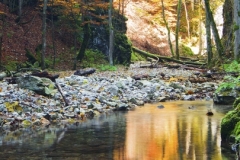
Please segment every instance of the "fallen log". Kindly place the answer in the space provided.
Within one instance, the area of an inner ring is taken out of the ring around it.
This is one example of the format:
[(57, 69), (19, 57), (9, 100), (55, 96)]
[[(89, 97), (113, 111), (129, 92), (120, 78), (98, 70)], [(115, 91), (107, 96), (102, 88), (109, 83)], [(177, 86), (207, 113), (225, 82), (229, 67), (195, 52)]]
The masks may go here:
[(93, 68), (89, 68), (88, 69), (84, 69), (76, 70), (78, 71), (74, 72), (74, 75), (85, 76), (89, 75), (95, 72), (97, 70)]
[(207, 69), (198, 68), (194, 67), (184, 66), (182, 68), (187, 70), (191, 70), (198, 71), (204, 73), (202, 72), (207, 72)]
[(206, 65), (206, 63), (195, 62), (187, 61), (183, 61), (175, 59), (172, 57), (170, 57), (162, 56), (150, 53), (147, 52), (139, 49), (135, 47), (133, 47), (133, 51), (137, 52), (148, 57), (154, 58), (159, 57), (157, 58), (161, 59), (174, 62), (182, 64), (188, 64), (201, 65), (199, 66), (203, 65)]
[(60, 75), (52, 75), (45, 71), (41, 72), (33, 72), (32, 74), (33, 76), (42, 77), (48, 78), (52, 81), (55, 82), (56, 80), (59, 76)]

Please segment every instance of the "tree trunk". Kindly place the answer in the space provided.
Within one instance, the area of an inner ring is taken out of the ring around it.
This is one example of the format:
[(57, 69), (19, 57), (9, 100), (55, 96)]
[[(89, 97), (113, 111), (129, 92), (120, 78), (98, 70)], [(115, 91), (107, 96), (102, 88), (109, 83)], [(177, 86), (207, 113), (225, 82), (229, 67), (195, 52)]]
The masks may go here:
[(164, 22), (165, 25), (168, 33), (168, 41), (170, 48), (170, 52), (171, 50), (172, 57), (174, 57), (174, 53), (172, 44), (171, 39), (171, 35), (170, 30), (168, 26), (168, 22), (166, 21), (165, 14), (165, 10), (163, 0), (161, 0), (162, 6), (162, 14)]
[(46, 44), (46, 17), (47, 1), (49, 0), (44, 0), (43, 3), (44, 1), (43, 8), (43, 12), (42, 27), (42, 46), (41, 61), (41, 69), (45, 69), (45, 60)]
[[(208, 60), (207, 58), (208, 67), (211, 63), (212, 55), (211, 37), (211, 33), (210, 22), (209, 15), (206, 10), (205, 15), (206, 13), (206, 19), (205, 17), (206, 21), (205, 23), (206, 31), (206, 35), (207, 49)], [(204, 0), (205, 2), (208, 0)], [(206, 6), (206, 3), (205, 4)]]
[(182, 0), (178, 0), (177, 15), (176, 31), (175, 35), (176, 45), (176, 58), (179, 59), (179, 36), (180, 22), (181, 12), (181, 8)]
[(82, 44), (81, 42), (81, 47), (79, 52), (77, 56), (77, 60), (82, 61), (85, 55), (85, 51), (88, 45), (88, 44), (90, 37), (90, 29), (89, 24), (87, 21), (89, 20), (84, 16), (83, 19), (83, 23), (86, 22), (88, 23), (86, 23), (84, 24), (83, 29), (84, 34)]
[(3, 59), (2, 61), (3, 55), (2, 51), (3, 41), (3, 37), (5, 33), (6, 23), (6, 16), (7, 6), (6, 1), (8, 0), (5, 0), (4, 3), (5, 4), (4, 7), (4, 14), (2, 14), (0, 15), (2, 19), (1, 18), (2, 24), (0, 36), (0, 71), (2, 68), (2, 63)]
[(77, 33), (75, 33), (74, 36), (74, 58), (75, 56), (74, 61), (73, 70), (76, 70), (77, 68), (77, 60), (76, 56), (77, 52)]
[[(189, 40), (191, 40), (190, 30), (190, 26), (189, 19), (188, 12), (186, 4), (186, 0), (184, 0), (183, 4), (184, 6), (185, 14), (187, 25), (187, 31)], [(200, 5), (200, 4), (199, 3), (199, 5)], [(199, 6), (199, 8), (200, 8), (200, 7)]]
[(198, 26), (199, 32), (199, 47), (198, 54), (201, 55), (203, 46), (203, 45), (202, 41), (203, 43), (202, 36), (202, 5), (201, 0), (200, 0), (199, 5), (199, 18), (200, 16), (199, 21), (199, 28)]
[(113, 31), (112, 18), (112, 0), (110, 0), (109, 13), (109, 64), (112, 65), (113, 65), (113, 39), (114, 39), (113, 35)]
[(223, 19), (224, 21), (223, 26), (222, 39), (224, 47), (224, 53), (227, 57), (231, 57), (232, 56), (233, 46), (232, 44), (234, 43), (233, 40), (233, 32), (234, 32), (232, 28), (233, 24), (233, 1), (225, 0), (223, 7)]
[(195, 0), (191, 0), (191, 6), (193, 12), (194, 10)]
[(56, 58), (56, 51), (55, 40), (55, 36), (54, 31), (55, 33), (55, 28), (53, 18), (53, 6), (54, 0), (52, 0), (51, 16), (52, 26), (52, 42), (54, 55), (53, 58), (53, 70), (55, 68)]
[(22, 10), (23, 0), (18, 0), (19, 6), (19, 16), (20, 18), (22, 14)]
[(239, 60), (240, 52), (239, 54), (240, 50), (240, 14), (239, 16), (240, 10), (240, 4), (239, 0), (234, 0), (234, 23), (235, 21), (234, 26), (234, 58), (235, 60)]
[(222, 59), (223, 47), (219, 36), (218, 31), (216, 27), (216, 25), (211, 11), (209, 3), (209, 0), (204, 0), (205, 4), (205, 8), (206, 14), (209, 16), (207, 16), (209, 19), (213, 35), (216, 46), (216, 47), (218, 54), (219, 58)]

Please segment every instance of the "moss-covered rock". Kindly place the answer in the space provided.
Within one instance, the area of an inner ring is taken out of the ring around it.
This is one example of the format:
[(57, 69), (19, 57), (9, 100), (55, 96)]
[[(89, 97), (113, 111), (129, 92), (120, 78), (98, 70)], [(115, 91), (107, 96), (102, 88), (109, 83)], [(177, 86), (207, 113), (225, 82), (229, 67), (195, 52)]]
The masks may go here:
[(233, 131), (233, 136), (235, 137), (235, 141), (239, 143), (240, 141), (240, 122), (238, 122), (235, 126), (234, 130)]
[[(122, 64), (126, 65), (130, 64), (131, 58), (132, 48), (131, 43), (128, 39), (126, 35), (126, 29), (127, 31), (126, 22), (126, 17), (120, 14), (115, 10), (113, 10), (112, 28), (114, 31), (114, 45), (113, 56), (114, 64)], [(108, 57), (109, 51), (109, 24), (104, 22), (107, 19), (101, 19), (94, 17), (90, 17), (94, 20), (99, 21), (99, 24), (91, 24), (90, 27), (91, 36), (90, 39), (88, 43), (88, 48), (91, 49), (97, 50), (101, 52), (107, 57)], [(101, 16), (105, 15), (108, 16), (108, 8), (104, 9), (99, 9), (99, 8), (94, 11), (91, 11), (95, 14)]]
[(237, 98), (234, 103), (235, 109), (231, 111), (228, 112), (223, 118), (221, 122), (221, 137), (223, 141), (229, 141), (227, 140), (231, 137), (233, 137), (235, 138), (235, 142), (239, 142), (240, 138), (240, 109), (240, 98)]
[(234, 111), (229, 111), (224, 117), (222, 120), (221, 125), (221, 134), (222, 140), (227, 140), (231, 135), (234, 129), (236, 124), (239, 122), (240, 122), (240, 113), (236, 110), (232, 110)]
[[(220, 84), (214, 94), (213, 101), (214, 99), (214, 103), (219, 104), (230, 104), (232, 105), (237, 98), (240, 97), (240, 89), (239, 91), (240, 85), (239, 78), (236, 78), (231, 76), (229, 77), (228, 77), (224, 80), (227, 80), (227, 82), (224, 82)], [(236, 107), (236, 104), (235, 105)]]

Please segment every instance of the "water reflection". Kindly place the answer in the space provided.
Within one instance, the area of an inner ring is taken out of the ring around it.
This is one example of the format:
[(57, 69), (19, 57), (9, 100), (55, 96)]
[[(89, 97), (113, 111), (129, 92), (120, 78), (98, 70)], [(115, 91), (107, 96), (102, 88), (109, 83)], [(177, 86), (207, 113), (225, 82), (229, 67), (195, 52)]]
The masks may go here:
[[(186, 102), (177, 101), (179, 102), (170, 102), (160, 103), (165, 106), (162, 110), (157, 107), (159, 104), (146, 105), (133, 111), (125, 113), (117, 112), (110, 114), (103, 114), (95, 119), (87, 122), (77, 124), (73, 124), (69, 126), (59, 126), (42, 129), (31, 128), (20, 130), (10, 133), (0, 135), (0, 155), (1, 159), (71, 159), (84, 159), (88, 160), (92, 159), (127, 160), (161, 160), (210, 159), (214, 160), (229, 159), (233, 159), (232, 155), (222, 155), (220, 145), (220, 121), (226, 111), (213, 106), (211, 102), (196, 101)], [(206, 116), (207, 108), (211, 108), (215, 115), (211, 117)], [(190, 104), (194, 106), (194, 109), (189, 109)]]
[[(220, 135), (220, 123), (223, 113), (218, 112), (213, 106), (212, 102), (193, 101), (189, 102), (171, 102), (161, 103), (166, 107), (163, 109), (158, 109), (157, 105), (150, 105), (139, 109), (135, 112), (127, 113), (126, 147), (126, 155), (125, 159), (132, 160), (138, 159), (151, 160), (178, 160), (192, 159), (190, 160), (199, 159), (217, 159), (219, 160), (224, 159), (224, 155), (222, 155), (220, 146), (221, 142)], [(206, 116), (207, 111), (210, 107), (214, 113), (213, 117)], [(193, 105), (193, 110), (188, 108)]]

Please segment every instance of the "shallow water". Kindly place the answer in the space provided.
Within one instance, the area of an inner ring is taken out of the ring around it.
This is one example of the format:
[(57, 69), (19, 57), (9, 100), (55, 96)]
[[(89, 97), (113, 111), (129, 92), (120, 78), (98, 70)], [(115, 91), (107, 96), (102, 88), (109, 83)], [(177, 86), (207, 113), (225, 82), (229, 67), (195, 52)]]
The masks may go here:
[[(120, 160), (211, 160), (230, 160), (234, 159), (234, 153), (221, 153), (220, 123), (221, 119), (229, 108), (225, 106), (213, 106), (212, 102), (200, 101), (176, 101), (174, 102), (167, 102), (161, 103), (165, 107), (161, 109), (157, 107), (160, 104), (149, 104), (139, 108), (134, 111), (124, 112), (116, 112), (109, 114), (103, 114), (95, 119), (82, 123), (76, 124), (69, 126), (58, 126), (42, 129), (32, 128), (19, 130), (6, 134), (0, 134), (0, 155), (1, 159), (62, 159), (76, 160), (80, 159), (87, 160), (105, 160), (109, 159)], [(205, 114), (210, 107), (215, 115), (209, 117)], [(189, 109), (189, 106), (194, 106), (193, 109)]]

